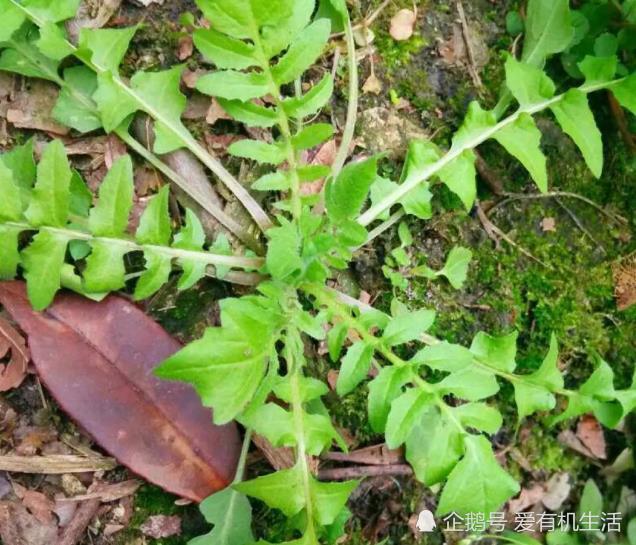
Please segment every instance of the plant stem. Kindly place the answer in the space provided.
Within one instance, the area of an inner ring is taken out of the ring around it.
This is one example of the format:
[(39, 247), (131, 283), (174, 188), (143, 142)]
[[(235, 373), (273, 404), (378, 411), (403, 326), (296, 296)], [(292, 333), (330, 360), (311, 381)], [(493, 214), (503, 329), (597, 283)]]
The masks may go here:
[(291, 328), (287, 332), (287, 337), (285, 345), (287, 364), (290, 376), (291, 404), (293, 419), (294, 434), (296, 439), (296, 462), (301, 471), (305, 501), (305, 507), (307, 522), (306, 532), (314, 533), (314, 527), (313, 506), (311, 490), (311, 474), (307, 460), (307, 451), (305, 441), (305, 435), (304, 412), (300, 382), (302, 374), (302, 365), (303, 355), (298, 353), (298, 343), (302, 344), (298, 330)]
[(127, 239), (104, 237), (97, 237), (85, 232), (59, 227), (45, 227), (37, 228), (25, 223), (13, 222), (4, 222), (0, 225), (23, 231), (32, 231), (36, 230), (47, 231), (54, 235), (71, 240), (80, 240), (88, 242), (100, 242), (115, 246), (122, 246), (131, 251), (150, 251), (170, 258), (201, 262), (213, 266), (217, 265), (236, 268), (251, 269), (257, 269), (263, 266), (264, 262), (263, 258), (255, 257), (229, 256), (202, 251), (195, 251), (156, 245), (142, 245)]
[[(488, 140), (501, 130), (513, 124), (524, 114), (532, 115), (540, 112), (560, 102), (565, 98), (566, 94), (562, 94), (537, 104), (521, 108), (511, 115), (461, 145), (454, 146), (440, 159), (423, 170), (420, 177), (409, 180), (402, 184), (361, 215), (357, 220), (361, 225), (366, 226), (373, 222), (377, 217), (397, 203), (413, 189), (430, 178), (459, 157), (466, 151), (474, 148)], [(582, 92), (587, 94), (599, 90), (611, 87), (624, 80), (618, 79), (610, 82), (584, 85), (578, 88)]]
[(357, 116), (359, 97), (359, 79), (356, 55), (355, 41), (350, 19), (347, 17), (345, 24), (345, 31), (347, 46), (347, 57), (349, 77), (349, 91), (347, 116), (341, 142), (335, 159), (332, 166), (332, 177), (335, 179), (341, 171), (344, 165), (348, 155), (350, 146), (354, 136)]
[(239, 483), (243, 480), (246, 466), (247, 456), (248, 454), (252, 436), (252, 428), (246, 428), (241, 451), (234, 479), (232, 483), (233, 484)]
[[(175, 127), (170, 119), (164, 117), (162, 112), (158, 111), (145, 101), (116, 74), (112, 74), (107, 68), (97, 65), (78, 50), (70, 41), (66, 40), (65, 44), (72, 50), (72, 54), (89, 68), (98, 74), (111, 74), (113, 83), (125, 94), (132, 98), (138, 106), (156, 121), (161, 123), (183, 146), (187, 148), (206, 166), (210, 169), (229, 190), (233, 193), (246, 209), (263, 232), (271, 227), (272, 223), (266, 213), (249, 193), (223, 165), (206, 151), (185, 128)], [(43, 27), (45, 23), (16, 0), (9, 0), (15, 7), (19, 9), (34, 23), (39, 27)]]
[(150, 164), (156, 168), (194, 199), (202, 208), (213, 216), (223, 226), (251, 249), (259, 253), (263, 252), (262, 244), (250, 233), (223, 210), (193, 188), (186, 179), (161, 160), (132, 136), (128, 131), (123, 128), (119, 128), (114, 131), (121, 140), (125, 142), (128, 146)]

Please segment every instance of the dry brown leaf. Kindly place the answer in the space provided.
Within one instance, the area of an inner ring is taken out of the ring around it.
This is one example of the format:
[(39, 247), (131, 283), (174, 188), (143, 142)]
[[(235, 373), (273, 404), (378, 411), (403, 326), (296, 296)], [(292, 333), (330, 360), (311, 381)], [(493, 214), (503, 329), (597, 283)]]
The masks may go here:
[(558, 511), (569, 496), (571, 489), (570, 476), (566, 473), (560, 473), (552, 476), (546, 485), (546, 490), (541, 500), (545, 507), (553, 511)]
[(402, 9), (391, 19), (390, 28), (390, 34), (395, 40), (400, 41), (408, 40), (414, 34), (414, 28), (417, 17), (414, 11), (407, 9)]
[(110, 169), (115, 162), (121, 157), (127, 154), (127, 148), (124, 142), (115, 135), (111, 134), (107, 137), (104, 155), (104, 160), (107, 168)]
[(555, 232), (556, 230), (556, 222), (555, 218), (551, 217), (546, 217), (542, 219), (541, 224), (541, 228), (543, 232)]
[(171, 516), (163, 515), (150, 516), (140, 527), (142, 533), (147, 536), (156, 539), (160, 539), (180, 535), (181, 533), (181, 518), (175, 515)]
[(36, 519), (43, 524), (49, 524), (55, 521), (53, 514), (55, 507), (55, 503), (44, 494), (33, 490), (26, 490), (21, 498), (23, 504)]
[(4, 545), (49, 545), (56, 543), (58, 531), (57, 524), (53, 522), (45, 524), (41, 523), (35, 516), (31, 515), (25, 507), (19, 502), (0, 502), (0, 542)]
[(26, 375), (28, 363), (30, 358), (24, 339), (12, 325), (4, 319), (0, 317), (0, 362), (8, 358), (7, 363), (0, 363), (0, 393), (15, 388), (21, 384)]
[(187, 35), (181, 37), (178, 42), (178, 48), (177, 55), (178, 59), (182, 61), (187, 59), (192, 56), (194, 49), (193, 40), (191, 35)]
[(69, 129), (55, 121), (52, 116), (52, 111), (57, 101), (59, 91), (56, 85), (45, 80), (30, 80), (29, 88), (16, 93), (15, 97), (8, 107), (6, 114), (7, 121), (11, 123), (17, 128), (34, 129), (61, 135), (68, 135)]
[(364, 93), (379, 94), (382, 90), (382, 84), (375, 74), (376, 73), (372, 73), (367, 79), (363, 85), (362, 89)]
[(544, 489), (540, 484), (535, 484), (530, 488), (523, 488), (517, 497), (509, 501), (508, 506), (509, 511), (514, 514), (525, 511), (542, 500), (545, 493)]
[(615, 264), (612, 267), (615, 289), (615, 297), (617, 301), (617, 306), (619, 310), (623, 310), (631, 306), (636, 303), (636, 256), (632, 256)]
[(228, 120), (232, 119), (225, 111), (221, 106), (216, 99), (212, 98), (208, 109), (206, 115), (206, 122), (211, 125), (213, 125), (219, 120)]
[(595, 417), (591, 415), (584, 415), (579, 421), (577, 427), (576, 435), (582, 443), (591, 453), (594, 457), (602, 460), (606, 460), (606, 443), (603, 428)]

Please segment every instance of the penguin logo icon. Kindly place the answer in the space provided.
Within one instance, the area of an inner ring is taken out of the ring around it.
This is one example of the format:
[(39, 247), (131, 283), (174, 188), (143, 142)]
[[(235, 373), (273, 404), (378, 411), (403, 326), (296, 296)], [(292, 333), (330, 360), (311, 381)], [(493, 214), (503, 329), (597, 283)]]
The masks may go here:
[(432, 512), (428, 510), (424, 510), (419, 513), (418, 519), (416, 524), (416, 528), (421, 532), (432, 532), (436, 527), (436, 523), (433, 516)]

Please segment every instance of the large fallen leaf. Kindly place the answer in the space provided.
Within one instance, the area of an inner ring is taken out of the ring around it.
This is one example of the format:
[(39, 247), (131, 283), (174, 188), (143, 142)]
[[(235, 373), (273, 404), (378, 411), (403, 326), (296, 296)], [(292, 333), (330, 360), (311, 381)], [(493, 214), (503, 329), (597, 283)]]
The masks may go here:
[(187, 386), (158, 380), (152, 374), (153, 368), (180, 348), (179, 343), (134, 305), (113, 295), (99, 304), (71, 294), (63, 294), (43, 313), (34, 312), (28, 302), (24, 283), (3, 281), (0, 285), (0, 302), (27, 335), (33, 362), (40, 378), (62, 407), (107, 451), (137, 474), (173, 493), (197, 501), (226, 486), (232, 480), (240, 448), (238, 433), (235, 425), (213, 426), (210, 411), (202, 407), (194, 391)]

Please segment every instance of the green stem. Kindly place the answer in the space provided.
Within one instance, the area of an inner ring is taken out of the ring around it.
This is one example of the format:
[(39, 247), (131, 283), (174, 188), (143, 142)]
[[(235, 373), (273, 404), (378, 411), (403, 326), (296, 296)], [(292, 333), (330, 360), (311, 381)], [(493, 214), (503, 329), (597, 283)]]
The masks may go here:
[(85, 232), (59, 227), (43, 227), (37, 228), (25, 223), (15, 222), (4, 222), (0, 225), (23, 231), (41, 230), (71, 240), (80, 240), (88, 242), (100, 242), (114, 246), (124, 247), (129, 251), (149, 251), (175, 259), (182, 259), (204, 263), (213, 266), (217, 265), (236, 268), (249, 269), (257, 269), (263, 266), (264, 260), (258, 257), (252, 257), (230, 256), (212, 253), (205, 251), (194, 251), (164, 246), (139, 244), (131, 240), (107, 237), (97, 237)]
[(342, 169), (348, 156), (350, 147), (353, 140), (357, 118), (358, 105), (359, 99), (359, 79), (356, 55), (355, 41), (350, 19), (348, 17), (345, 23), (345, 33), (347, 45), (348, 66), (349, 78), (349, 92), (347, 116), (341, 142), (335, 159), (332, 166), (332, 176), (334, 179), (338, 176)]
[(303, 343), (299, 338), (300, 333), (295, 329), (290, 329), (287, 333), (285, 347), (287, 363), (290, 375), (291, 401), (291, 407), (293, 418), (294, 433), (296, 440), (296, 462), (300, 468), (303, 484), (303, 490), (305, 498), (305, 507), (307, 522), (306, 532), (315, 533), (314, 525), (313, 508), (311, 489), (311, 472), (307, 460), (307, 451), (305, 441), (305, 433), (304, 412), (300, 382), (302, 375), (302, 354), (297, 353), (298, 342)]
[(261, 68), (268, 82), (270, 93), (274, 99), (278, 116), (278, 124), (282, 137), (284, 141), (290, 178), (290, 196), (292, 217), (297, 220), (300, 218), (302, 211), (302, 202), (300, 192), (300, 179), (298, 173), (298, 160), (296, 151), (293, 146), (291, 128), (289, 120), (282, 106), (283, 98), (280, 91), (280, 85), (275, 81), (268, 58), (265, 53), (258, 28), (254, 28), (252, 34), (256, 54), (259, 60)]
[[(194, 138), (185, 128), (177, 127), (159, 111), (146, 102), (116, 74), (111, 74), (113, 83), (125, 94), (134, 100), (140, 110), (144, 111), (156, 121), (162, 123), (183, 146), (187, 148), (207, 167), (216, 175), (219, 179), (236, 197), (243, 205), (263, 232), (271, 227), (272, 223), (266, 213), (249, 193), (220, 162), (211, 156)], [(97, 74), (112, 73), (107, 68), (97, 65), (83, 54), (71, 42), (65, 41), (74, 56)], [(44, 26), (45, 22), (41, 20), (24, 6), (16, 0), (9, 0), (11, 4), (18, 8), (34, 23), (39, 27)]]
[[(423, 169), (421, 176), (407, 181), (399, 186), (370, 208), (359, 217), (357, 222), (366, 227), (378, 218), (377, 217), (397, 203), (413, 189), (430, 178), (459, 157), (466, 151), (473, 149), (491, 138), (498, 132), (515, 123), (522, 114), (534, 115), (564, 100), (566, 94), (562, 94), (534, 105), (521, 108), (511, 115), (476, 136), (457, 146), (453, 146), (444, 156), (434, 163)], [(610, 82), (584, 85), (577, 89), (586, 94), (611, 87), (619, 83), (624, 79), (618, 79)]]
[(218, 206), (196, 190), (186, 179), (161, 160), (132, 136), (128, 131), (123, 128), (119, 128), (114, 131), (119, 138), (141, 157), (161, 172), (195, 200), (205, 210), (209, 213), (222, 225), (232, 233), (250, 248), (258, 253), (263, 253), (263, 248), (259, 241), (233, 218), (227, 214)]
[(252, 428), (246, 428), (241, 451), (234, 479), (232, 483), (233, 484), (239, 483), (243, 480), (246, 466), (247, 456), (248, 454), (252, 436)]

